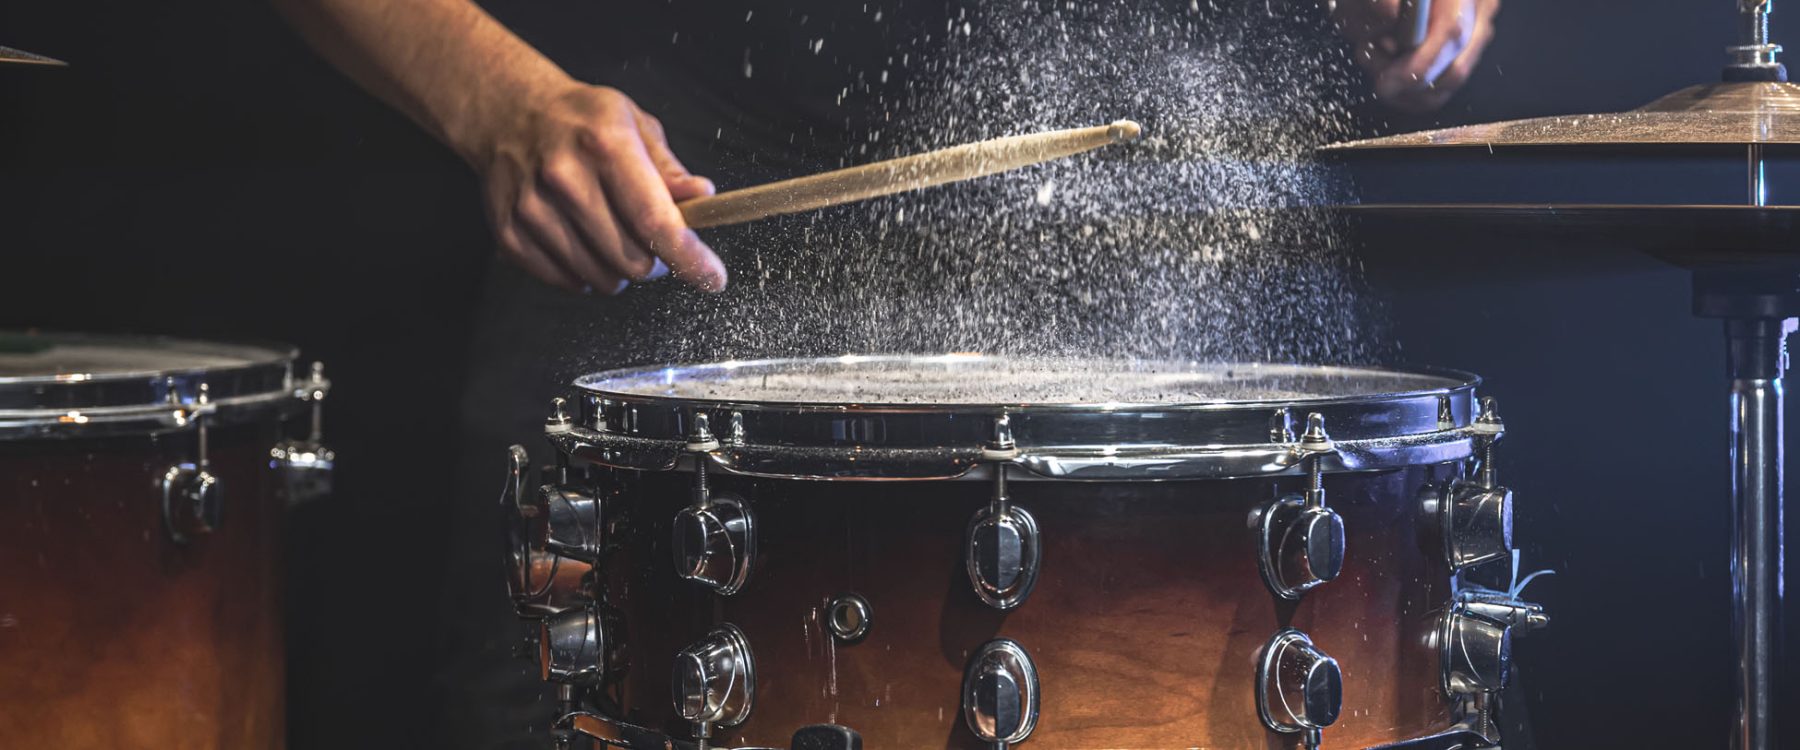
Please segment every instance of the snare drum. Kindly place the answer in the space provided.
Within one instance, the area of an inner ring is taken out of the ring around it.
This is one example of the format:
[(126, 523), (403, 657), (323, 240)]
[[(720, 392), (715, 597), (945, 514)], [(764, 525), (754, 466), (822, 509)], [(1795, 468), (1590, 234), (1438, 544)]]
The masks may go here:
[[(0, 746), (11, 748), (280, 748), (285, 743), (280, 564), (282, 500), (302, 501), (326, 490), (333, 456), (318, 443), (317, 409), (329, 386), (320, 369), (296, 379), (293, 350), (163, 339), (0, 333), (0, 728)], [(283, 422), (311, 406), (311, 438), (285, 440)]]
[(1514, 635), (1547, 623), (1541, 608), (1472, 582), (1470, 572), (1511, 557), (1511, 494), (1498, 484), (1492, 453), (1503, 427), (1490, 402), (1476, 400), (1477, 379), (1461, 373), (1279, 365), (1223, 365), (942, 356), (765, 361), (607, 372), (579, 379), (574, 406), (559, 403), (546, 426), (556, 463), (537, 484), (521, 448), (514, 448), (503, 506), (513, 514), (506, 555), (514, 603), (537, 622), (543, 676), (564, 685), (563, 729), (626, 747), (784, 746), (804, 727), (794, 746), (895, 748), (1472, 747), (1497, 742), (1494, 717)]

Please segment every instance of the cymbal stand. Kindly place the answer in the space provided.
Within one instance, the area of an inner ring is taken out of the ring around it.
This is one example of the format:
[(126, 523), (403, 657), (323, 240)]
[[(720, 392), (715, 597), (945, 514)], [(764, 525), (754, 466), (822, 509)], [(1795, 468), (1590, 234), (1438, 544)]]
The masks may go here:
[(1781, 635), (1780, 623), (1783, 546), (1784, 373), (1787, 365), (1786, 336), (1795, 330), (1795, 316), (1800, 314), (1800, 269), (1734, 267), (1725, 269), (1698, 268), (1694, 272), (1695, 314), (1724, 320), (1727, 345), (1727, 369), (1730, 380), (1732, 492), (1734, 519), (1731, 563), (1737, 657), (1738, 726), (1732, 736), (1736, 750), (1776, 750), (1773, 731), (1776, 651)]

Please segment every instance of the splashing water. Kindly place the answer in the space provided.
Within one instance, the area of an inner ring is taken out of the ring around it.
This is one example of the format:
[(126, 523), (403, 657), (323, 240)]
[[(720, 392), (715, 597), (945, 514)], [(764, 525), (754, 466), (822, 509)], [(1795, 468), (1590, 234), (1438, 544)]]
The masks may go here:
[[(1147, 128), (1143, 141), (981, 180), (730, 229), (708, 236), (732, 266), (733, 288), (714, 297), (677, 289), (638, 290), (635, 314), (591, 328), (592, 354), (569, 363), (571, 372), (642, 363), (859, 353), (978, 351), (1019, 355), (1321, 362), (1372, 361), (1388, 355), (1378, 311), (1361, 296), (1358, 269), (1320, 206), (1342, 199), (1345, 187), (1310, 161), (1313, 147), (1348, 134), (1350, 77), (1335, 39), (1313, 4), (1295, 3), (1287, 16), (1251, 2), (1220, 9), (1185, 2), (1171, 8), (1118, 8), (1109, 3), (994, 3), (951, 19), (940, 36), (894, 62), (921, 68), (891, 87), (884, 72), (859, 71), (851, 94), (871, 101), (880, 112), (850, 164), (1006, 135), (1135, 119)], [(624, 357), (610, 343), (631, 341)]]

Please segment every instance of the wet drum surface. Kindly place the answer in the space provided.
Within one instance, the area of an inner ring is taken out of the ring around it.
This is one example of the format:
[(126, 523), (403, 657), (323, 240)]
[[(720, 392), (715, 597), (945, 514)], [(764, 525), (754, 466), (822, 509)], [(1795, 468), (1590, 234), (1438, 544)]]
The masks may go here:
[(579, 379), (577, 386), (590, 392), (631, 397), (742, 403), (847, 405), (947, 405), (1207, 404), (1270, 401), (1295, 402), (1382, 397), (1457, 387), (1463, 382), (1451, 376), (1363, 368), (1269, 364), (1206, 364), (1108, 359), (1029, 359), (966, 355), (859, 357), (733, 362), (698, 366), (650, 368), (602, 373)]

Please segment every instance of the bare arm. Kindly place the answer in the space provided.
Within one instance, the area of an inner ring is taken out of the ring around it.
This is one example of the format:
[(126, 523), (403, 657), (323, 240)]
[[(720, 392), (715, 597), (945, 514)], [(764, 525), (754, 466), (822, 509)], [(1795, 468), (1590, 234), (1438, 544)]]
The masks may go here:
[(369, 91), (406, 114), (468, 161), (484, 178), (490, 216), (503, 253), (528, 271), (553, 285), (616, 293), (629, 281), (656, 277), (664, 265), (695, 286), (714, 291), (725, 286), (724, 265), (684, 223), (674, 202), (712, 192), (711, 182), (689, 174), (668, 148), (659, 123), (618, 90), (577, 82), (469, 0), (274, 0), (278, 8), (315, 48)]

